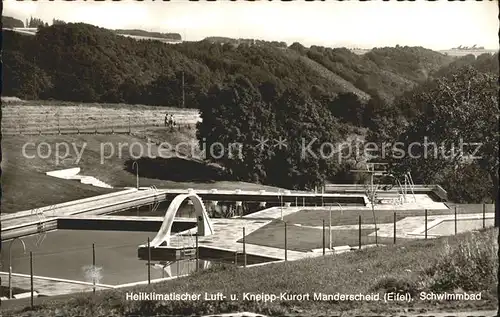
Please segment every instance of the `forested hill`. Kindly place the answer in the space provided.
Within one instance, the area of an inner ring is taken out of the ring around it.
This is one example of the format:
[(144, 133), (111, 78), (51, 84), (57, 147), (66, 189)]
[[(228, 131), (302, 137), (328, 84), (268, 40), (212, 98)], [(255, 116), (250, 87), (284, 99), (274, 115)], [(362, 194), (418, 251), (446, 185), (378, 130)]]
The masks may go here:
[(141, 41), (116, 35), (113, 31), (86, 24), (69, 23), (40, 28), (36, 36), (25, 36), (7, 31), (3, 32), (4, 94), (29, 99), (54, 99), (93, 102), (119, 102), (177, 106), (181, 106), (182, 94), (182, 71), (184, 75), (186, 107), (198, 107), (198, 103), (210, 87), (223, 82), (234, 75), (242, 75), (255, 85), (272, 84), (278, 92), (290, 88), (309, 93), (313, 87), (328, 94), (334, 95), (344, 92), (352, 92), (364, 100), (376, 92), (384, 99), (389, 100), (409, 89), (452, 61), (452, 57), (419, 47), (403, 47), (375, 49), (364, 55), (357, 55), (346, 49), (334, 49), (319, 47), (306, 48), (296, 42), (288, 48), (278, 47), (273, 42), (257, 41), (238, 43), (215, 43), (210, 41), (190, 42), (172, 45), (148, 40)]
[(179, 41), (183, 39), (182, 38), (180, 34), (176, 33), (168, 33), (152, 32), (136, 29), (118, 29), (114, 31), (118, 34), (129, 35), (130, 35), (146, 37), (152, 37), (166, 39)]
[(20, 20), (12, 17), (6, 16), (2, 16), (2, 28), (21, 28), (25, 27), (24, 23)]

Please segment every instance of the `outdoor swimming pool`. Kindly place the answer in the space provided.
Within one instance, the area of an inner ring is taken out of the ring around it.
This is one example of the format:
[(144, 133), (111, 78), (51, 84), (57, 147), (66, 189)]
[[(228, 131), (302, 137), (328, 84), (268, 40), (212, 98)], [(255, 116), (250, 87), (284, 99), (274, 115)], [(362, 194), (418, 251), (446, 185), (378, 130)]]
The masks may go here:
[[(427, 230), (429, 235), (434, 235), (441, 236), (450, 235), (454, 234), (455, 230), (455, 223), (454, 219), (447, 219)], [(483, 219), (457, 219), (457, 233), (460, 233), (474, 230), (478, 230), (483, 228)], [(494, 218), (485, 218), (485, 228), (492, 227), (494, 224)]]

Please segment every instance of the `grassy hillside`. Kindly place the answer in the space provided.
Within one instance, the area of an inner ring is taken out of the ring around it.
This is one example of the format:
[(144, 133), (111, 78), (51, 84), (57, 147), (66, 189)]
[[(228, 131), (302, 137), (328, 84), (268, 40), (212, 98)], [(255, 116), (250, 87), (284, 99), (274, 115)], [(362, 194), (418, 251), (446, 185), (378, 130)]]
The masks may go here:
[(24, 26), (24, 25), (23, 21), (20, 20), (12, 17), (6, 16), (2, 16), (2, 27), (5, 28), (23, 28)]
[[(431, 311), (490, 310), (496, 309), (498, 302), (496, 290), (498, 260), (497, 253), (497, 230), (490, 229), (477, 233), (468, 233), (446, 238), (411, 242), (400, 245), (366, 249), (343, 254), (243, 269), (227, 266), (217, 267), (199, 272), (191, 276), (149, 286), (143, 286), (111, 291), (98, 292), (95, 296), (87, 294), (35, 299), (37, 314), (48, 315), (55, 311), (62, 312), (69, 316), (120, 316), (133, 314), (148, 315), (183, 315), (249, 311), (276, 316), (295, 314), (303, 316), (324, 315), (337, 315), (354, 316), (363, 314), (394, 315)], [(314, 292), (328, 294), (382, 294), (393, 292), (412, 295), (413, 301), (336, 301), (300, 300), (265, 302), (247, 301), (242, 298), (244, 292), (258, 294), (262, 293), (273, 294), (308, 294), (312, 297)], [(125, 292), (187, 293), (197, 293), (201, 291), (214, 294), (220, 292), (228, 296), (233, 293), (239, 297), (238, 301), (225, 300), (207, 301), (125, 301)], [(472, 301), (422, 300), (419, 292), (454, 293), (481, 293), (481, 300)], [(3, 309), (4, 316), (16, 316), (27, 302), (27, 299), (5, 303)]]
[(390, 101), (405, 91), (410, 90), (418, 84), (424, 81), (434, 72), (451, 62), (453, 58), (434, 51), (419, 47), (375, 48), (362, 56), (344, 48), (329, 48), (313, 46), (308, 49), (297, 49), (301, 54), (315, 61), (366, 93), (375, 92), (386, 100)]
[(319, 74), (324, 78), (333, 83), (340, 88), (342, 93), (352, 93), (359, 97), (359, 99), (365, 101), (369, 99), (370, 95), (358, 88), (351, 82), (343, 78), (335, 72), (307, 56), (300, 55), (295, 51), (291, 49), (287, 49), (285, 53), (290, 58), (294, 58), (303, 63)]

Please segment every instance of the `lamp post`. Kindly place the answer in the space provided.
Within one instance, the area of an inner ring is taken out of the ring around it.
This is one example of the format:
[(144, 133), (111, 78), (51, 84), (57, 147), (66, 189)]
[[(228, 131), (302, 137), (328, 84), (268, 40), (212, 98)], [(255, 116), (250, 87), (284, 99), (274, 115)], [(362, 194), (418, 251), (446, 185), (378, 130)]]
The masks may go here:
[(9, 288), (9, 297), (10, 299), (13, 297), (12, 292), (12, 253), (11, 255), (12, 246), (13, 242), (17, 240), (21, 241), (21, 242), (23, 246), (24, 255), (26, 252), (26, 248), (25, 244), (23, 240), (17, 237), (12, 240), (11, 241), (9, 245), (9, 282), (8, 280)]
[(280, 196), (280, 205), (281, 219), (283, 222), (283, 194), (280, 188), (279, 192)]
[[(332, 219), (332, 207), (330, 204), (329, 213), (329, 249), (332, 250), (332, 232), (331, 234), (332, 227), (332, 223), (331, 225)], [(340, 203), (336, 203), (340, 208), (341, 213), (342, 215), (343, 211), (342, 207)]]
[(132, 167), (132, 168), (136, 170), (136, 188), (139, 189), (139, 181), (138, 170), (139, 170), (138, 166), (138, 162), (136, 161), (134, 161)]

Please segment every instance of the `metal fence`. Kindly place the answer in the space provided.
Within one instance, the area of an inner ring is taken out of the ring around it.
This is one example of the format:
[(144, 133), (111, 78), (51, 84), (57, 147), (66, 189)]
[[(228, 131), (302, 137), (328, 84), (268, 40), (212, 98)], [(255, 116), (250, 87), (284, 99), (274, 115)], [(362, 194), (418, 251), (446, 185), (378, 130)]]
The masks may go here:
[(279, 218), (279, 208), (272, 218), (266, 219), (269, 223), (250, 233), (246, 238), (246, 243), (272, 248), (286, 249), (292, 251), (301, 252), (336, 253), (370, 246), (402, 243), (419, 239), (429, 239), (460, 234), (465, 232), (481, 230), (493, 227), (495, 207), (491, 204), (479, 204), (477, 205), (454, 205), (450, 209), (436, 210), (375, 210), (347, 207), (341, 208), (317, 207), (301, 207), (300, 211), (288, 212), (289, 208), (283, 208), (283, 216)]

